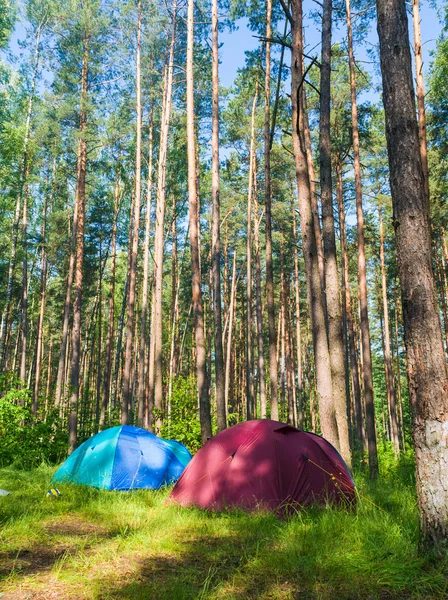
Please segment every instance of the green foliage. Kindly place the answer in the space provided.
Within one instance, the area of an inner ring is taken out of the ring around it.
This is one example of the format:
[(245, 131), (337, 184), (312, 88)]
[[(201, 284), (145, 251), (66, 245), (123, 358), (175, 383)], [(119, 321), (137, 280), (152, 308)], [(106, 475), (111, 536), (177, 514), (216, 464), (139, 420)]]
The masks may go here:
[(173, 382), (173, 387), (171, 401), (171, 419), (164, 422), (161, 433), (162, 437), (175, 439), (188, 447), (191, 452), (196, 452), (202, 446), (201, 435), (201, 429), (198, 414), (198, 407), (196, 383), (194, 377), (178, 377)]
[(44, 418), (39, 417), (33, 417), (30, 406), (30, 390), (13, 388), (4, 395), (0, 400), (0, 465), (4, 466), (12, 464), (20, 468), (30, 468), (39, 464), (44, 461), (54, 463), (60, 461), (66, 452), (67, 444), (67, 436), (60, 426), (59, 415), (54, 410)]

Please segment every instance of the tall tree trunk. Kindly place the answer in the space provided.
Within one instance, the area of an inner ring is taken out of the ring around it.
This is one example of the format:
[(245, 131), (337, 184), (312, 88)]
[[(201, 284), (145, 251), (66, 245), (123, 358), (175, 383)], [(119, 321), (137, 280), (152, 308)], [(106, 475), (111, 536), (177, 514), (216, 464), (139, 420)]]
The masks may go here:
[(448, 488), (446, 484), (446, 467), (448, 459), (448, 377), (432, 265), (431, 231), (424, 176), (420, 154), (413, 85), (405, 0), (377, 0), (378, 27), (389, 162), (399, 272), (408, 363), (409, 394), (414, 424), (413, 434), (415, 449), (418, 499), (421, 529), (421, 549), (436, 549), (445, 545), (448, 532)]
[(358, 277), (360, 308), (360, 320), (363, 367), (364, 395), (366, 410), (366, 429), (368, 449), (369, 470), (372, 480), (378, 476), (378, 462), (375, 426), (375, 414), (374, 397), (369, 323), (365, 249), (364, 230), (364, 219), (362, 201), (362, 190), (358, 115), (356, 93), (357, 95), (351, 17), (350, 0), (346, 0), (346, 9), (350, 79), (352, 130), (356, 202), (358, 247)]
[(112, 232), (111, 247), (111, 256), (109, 294), (108, 321), (108, 326), (106, 342), (106, 350), (105, 365), (103, 383), (102, 404), (99, 425), (100, 429), (104, 429), (106, 422), (106, 413), (109, 407), (111, 383), (112, 365), (112, 355), (114, 336), (115, 291), (116, 252), (117, 224), (119, 205), (120, 185), (119, 178), (117, 175), (116, 179), (114, 193), (114, 216)]
[(77, 158), (76, 210), (77, 217), (76, 238), (75, 278), (75, 297), (73, 307), (72, 345), (71, 370), (70, 382), (71, 390), (69, 405), (68, 432), (69, 451), (70, 455), (75, 449), (77, 444), (77, 432), (79, 385), (81, 330), (81, 309), (83, 278), (84, 234), (86, 183), (87, 151), (86, 133), (87, 123), (88, 66), (90, 37), (85, 36), (83, 42), (83, 51), (81, 81), (80, 116), (79, 136)]
[(25, 190), (23, 194), (22, 227), (22, 242), (23, 252), (22, 275), (22, 289), (21, 312), (21, 327), (22, 341), (21, 350), (20, 373), (20, 379), (25, 387), (26, 385), (26, 373), (27, 353), (28, 331), (28, 266), (27, 227), (28, 223), (27, 202), (27, 190)]
[(149, 135), (148, 162), (148, 172), (146, 202), (145, 228), (144, 249), (143, 273), (142, 294), (141, 324), (140, 329), (139, 356), (138, 385), (137, 395), (138, 415), (138, 423), (140, 427), (143, 427), (145, 419), (145, 398), (147, 366), (147, 336), (148, 302), (149, 266), (150, 240), (151, 210), (152, 183), (153, 153), (153, 112), (151, 107), (150, 112)]
[(347, 322), (348, 338), (348, 351), (350, 359), (350, 366), (353, 390), (353, 409), (355, 424), (355, 429), (356, 439), (359, 441), (362, 448), (364, 443), (363, 426), (363, 412), (356, 346), (355, 332), (354, 328), (348, 267), (348, 260), (345, 213), (343, 189), (342, 170), (342, 164), (339, 156), (336, 163), (336, 193), (337, 197), (340, 228), (341, 250), (342, 283), (343, 297), (345, 304), (345, 310)]
[(18, 187), (11, 240), (11, 250), (9, 259), (8, 274), (5, 305), (2, 315), (0, 325), (0, 371), (6, 362), (5, 354), (6, 346), (6, 335), (8, 330), (14, 271), (16, 258), (19, 227), (20, 207), (24, 198), (24, 191), (29, 170), (28, 165), (29, 142), (31, 129), (31, 122), (40, 57), (40, 43), (41, 33), (44, 22), (43, 20), (36, 29), (33, 71), (25, 125), (25, 130), (21, 160)]
[(331, 45), (332, 11), (332, 0), (324, 0), (323, 5), (322, 32), (322, 48), (320, 88), (320, 122), (319, 141), (321, 196), (323, 219), (323, 243), (324, 241), (326, 300), (328, 323), (328, 339), (330, 355), (333, 396), (341, 456), (351, 470), (351, 453), (348, 428), (344, 355), (342, 317), (338, 268), (337, 263), (332, 194), (331, 138), (330, 125)]
[(174, 377), (176, 370), (176, 348), (178, 341), (179, 304), (179, 278), (178, 267), (177, 244), (177, 225), (176, 227), (177, 217), (174, 212), (172, 223), (172, 290), (171, 313), (171, 337), (170, 348), (169, 371), (168, 392), (167, 405), (168, 403), (167, 415), (169, 428), (171, 423), (171, 407), (173, 383)]
[(67, 361), (69, 330), (69, 322), (71, 303), (72, 290), (74, 274), (76, 253), (77, 228), (78, 218), (78, 205), (76, 197), (75, 199), (73, 213), (72, 231), (71, 238), (68, 271), (66, 285), (66, 293), (64, 305), (62, 332), (58, 363), (58, 368), (56, 380), (55, 403), (55, 407), (59, 407), (61, 403), (62, 390), (64, 383)]
[(420, 151), (425, 188), (429, 211), (430, 194), (429, 183), (428, 154), (427, 149), (426, 126), (425, 99), (422, 48), (420, 28), (420, 23), (419, 0), (412, 0), (413, 25), (414, 35), (414, 46), (415, 66), (417, 90), (418, 121), (419, 135)]
[(305, 142), (310, 185), (311, 203), (311, 207), (314, 218), (314, 225), (319, 271), (321, 285), (323, 297), (325, 320), (325, 325), (328, 332), (328, 319), (326, 302), (325, 263), (323, 247), (322, 234), (320, 223), (318, 201), (316, 186), (316, 177), (314, 167), (314, 163), (310, 128), (309, 123), (306, 94), (303, 94), (304, 128), (304, 136)]
[(263, 420), (267, 415), (266, 386), (265, 377), (264, 351), (263, 328), (262, 288), (261, 266), (260, 255), (259, 232), (260, 221), (263, 216), (259, 217), (257, 190), (257, 180), (256, 155), (254, 155), (253, 166), (254, 198), (254, 213), (255, 217), (254, 230), (255, 269), (256, 305), (257, 335), (257, 346), (258, 354), (257, 358), (260, 399), (260, 415)]
[(236, 276), (236, 262), (237, 256), (235, 248), (234, 253), (232, 275), (231, 293), (230, 297), (229, 318), (228, 322), (229, 324), (228, 339), (226, 349), (225, 387), (225, 393), (226, 411), (228, 416), (229, 411), (230, 389), (231, 367), (232, 344), (234, 321), (236, 298), (237, 277)]
[(403, 414), (401, 382), (401, 370), (399, 334), (399, 327), (398, 323), (399, 319), (398, 312), (399, 314), (399, 304), (397, 290), (397, 282), (394, 282), (394, 309), (395, 313), (394, 326), (395, 339), (396, 357), (396, 376), (395, 380), (397, 385), (397, 395), (398, 401), (401, 437), (400, 440), (402, 449), (406, 449), (406, 435)]
[(297, 395), (298, 417), (298, 427), (303, 429), (303, 393), (302, 370), (302, 362), (301, 357), (302, 353), (301, 344), (300, 304), (300, 293), (299, 270), (297, 239), (297, 228), (295, 208), (293, 201), (292, 206), (293, 232), (294, 256), (294, 274), (295, 296), (296, 329), (297, 375)]
[[(272, 420), (278, 420), (278, 399), (277, 395), (278, 379), (276, 352), (276, 336), (273, 270), (272, 257), (272, 217), (271, 208), (272, 204), (271, 187), (270, 144), (270, 94), (271, 62), (270, 58), (271, 50), (270, 42), (266, 41), (265, 89), (264, 128), (265, 196), (266, 242), (265, 241), (266, 264), (266, 286), (268, 321), (270, 380), (270, 404), (271, 408), (270, 415)], [(271, 19), (272, 15), (272, 0), (267, 0), (266, 9), (266, 39), (270, 40), (272, 33)]]
[(293, 18), (292, 31), (291, 86), (292, 122), (292, 133), (298, 193), (298, 200), (301, 224), (303, 253), (304, 257), (307, 282), (309, 308), (311, 317), (318, 397), (322, 433), (335, 447), (339, 449), (339, 442), (332, 395), (332, 383), (329, 352), (325, 324), (323, 297), (319, 272), (314, 221), (314, 217), (311, 208), (310, 184), (304, 135), (303, 70), (302, 0), (293, 0), (292, 5)]
[(194, 122), (194, 84), (193, 61), (194, 35), (194, 0), (188, 0), (187, 39), (186, 79), (187, 93), (187, 139), (188, 161), (188, 181), (189, 215), (192, 279), (192, 291), (194, 327), (196, 346), (196, 362), (197, 384), (199, 399), (201, 431), (203, 444), (212, 436), (209, 393), (209, 384), (206, 361), (206, 354), (204, 330), (204, 321), (201, 286), (201, 274), (199, 244), (199, 200), (197, 186), (196, 144)]
[(216, 395), (217, 422), (219, 432), (226, 428), (225, 387), (224, 359), (222, 337), (222, 317), (221, 284), (220, 274), (221, 270), (220, 239), (220, 200), (219, 177), (219, 79), (218, 8), (217, 0), (212, 0), (212, 206), (212, 263), (214, 332)]
[[(53, 346), (53, 340), (50, 340), (49, 347), (47, 365), (47, 370), (46, 385), (45, 392), (46, 406), (48, 405), (48, 401), (50, 396), (50, 392), (52, 379), (52, 368)], [(47, 410), (46, 413), (47, 415)]]
[(155, 423), (155, 432), (159, 435), (162, 422), (161, 413), (163, 406), (163, 378), (162, 345), (163, 318), (162, 311), (163, 273), (165, 202), (166, 190), (166, 170), (169, 126), (171, 113), (173, 69), (174, 65), (174, 50), (176, 31), (176, 13), (177, 7), (175, 2), (173, 7), (172, 24), (172, 31), (168, 64), (165, 69), (164, 88), (164, 96), (162, 104), (162, 122), (160, 128), (159, 154), (158, 161), (158, 177), (156, 219), (154, 250), (155, 287), (154, 296), (154, 320), (151, 335), (154, 339), (154, 366), (149, 365), (149, 370), (153, 369), (154, 383), (149, 382), (149, 400), (157, 412)]
[(247, 212), (246, 274), (246, 372), (246, 416), (248, 420), (254, 418), (254, 388), (252, 366), (252, 205), (255, 147), (255, 114), (258, 95), (258, 84), (256, 83), (255, 93), (252, 105), (251, 118), (251, 130), (249, 160), (249, 174), (248, 189)]
[(132, 399), (132, 390), (133, 384), (131, 378), (132, 352), (133, 342), (132, 334), (134, 329), (137, 264), (139, 237), (140, 214), (141, 194), (141, 146), (142, 124), (141, 89), (141, 68), (140, 64), (141, 52), (141, 0), (138, 3), (137, 32), (136, 65), (136, 152), (135, 175), (135, 197), (132, 244), (129, 279), (128, 303), (126, 333), (125, 358), (123, 377), (123, 390), (121, 424), (127, 424), (129, 417), (129, 409)]
[[(99, 430), (100, 412), (101, 408), (100, 407), (102, 383), (102, 361), (103, 321), (103, 272), (105, 264), (103, 268), (102, 247), (102, 237), (100, 234), (99, 245), (99, 258), (100, 266), (98, 292), (98, 330), (97, 353), (96, 378), (96, 395), (95, 410), (94, 431), (96, 434)], [(107, 260), (107, 253), (106, 255), (106, 262)]]
[(389, 314), (387, 296), (387, 287), (384, 248), (383, 220), (382, 216), (381, 207), (378, 208), (379, 220), (380, 252), (381, 278), (382, 298), (382, 304), (384, 323), (384, 357), (386, 372), (386, 378), (389, 412), (391, 433), (391, 441), (393, 442), (395, 453), (399, 453), (400, 449), (399, 430), (399, 425), (397, 417), (397, 412), (395, 390), (395, 385), (393, 372), (391, 354)]
[[(45, 195), (43, 207), (43, 219), (41, 231), (41, 241), (40, 292), (40, 306), (37, 329), (36, 364), (33, 396), (32, 413), (37, 416), (41, 368), (43, 353), (43, 329), (45, 310), (46, 295), (47, 273), (48, 263), (46, 253), (46, 232), (47, 210), (47, 198)], [(52, 170), (54, 174), (55, 166)], [(46, 402), (48, 401), (48, 397), (46, 397)], [(54, 165), (57, 163), (55, 159)]]

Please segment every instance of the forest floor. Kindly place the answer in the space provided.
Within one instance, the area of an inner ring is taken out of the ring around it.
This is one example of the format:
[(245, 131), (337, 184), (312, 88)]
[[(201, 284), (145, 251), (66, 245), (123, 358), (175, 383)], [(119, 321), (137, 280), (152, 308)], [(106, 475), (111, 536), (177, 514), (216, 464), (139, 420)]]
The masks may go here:
[(283, 522), (267, 512), (248, 514), (238, 511), (215, 513), (164, 505), (170, 490), (120, 493), (73, 486), (60, 486), (60, 500), (46, 499), (46, 493), (54, 468), (44, 466), (28, 472), (10, 468), (0, 469), (0, 487), (12, 491), (11, 495), (0, 498), (0, 600), (84, 600), (129, 599), (184, 600), (305, 599), (334, 600), (439, 599), (448, 598), (448, 559), (431, 560), (417, 555), (418, 520), (411, 462), (409, 458), (396, 465), (391, 461), (384, 465), (381, 479), (371, 485), (360, 475), (355, 479), (363, 499), (354, 513), (332, 508), (317, 508), (301, 512)]

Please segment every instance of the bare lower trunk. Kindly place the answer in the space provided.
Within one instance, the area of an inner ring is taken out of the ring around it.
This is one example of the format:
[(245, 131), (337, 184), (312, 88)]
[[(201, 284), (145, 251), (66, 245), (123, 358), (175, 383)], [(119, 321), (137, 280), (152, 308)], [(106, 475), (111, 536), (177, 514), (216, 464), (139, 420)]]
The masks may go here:
[(157, 413), (155, 420), (155, 432), (159, 434), (162, 422), (161, 413), (163, 406), (163, 378), (162, 345), (163, 320), (162, 309), (163, 277), (164, 231), (166, 185), (166, 168), (169, 128), (171, 112), (173, 71), (174, 61), (174, 50), (176, 31), (176, 4), (173, 5), (172, 31), (168, 64), (165, 69), (164, 94), (162, 105), (162, 120), (159, 146), (156, 221), (154, 249), (155, 253), (154, 259), (155, 279), (154, 306), (154, 320), (151, 335), (154, 339), (154, 367), (150, 365), (150, 369), (154, 368), (154, 375), (153, 394), (150, 380), (150, 402), (154, 404), (154, 408)]
[(419, 149), (418, 127), (416, 118), (406, 6), (404, 0), (377, 0), (378, 27), (388, 150), (393, 207), (408, 364), (409, 393), (414, 425), (413, 433), (416, 463), (418, 500), (421, 530), (420, 542), (422, 551), (444, 548), (448, 533), (448, 487), (446, 483), (446, 467), (448, 463), (448, 377), (432, 265), (431, 233), (424, 174)]
[(346, 0), (350, 79), (351, 99), (352, 133), (356, 200), (358, 247), (358, 281), (360, 305), (360, 321), (363, 364), (364, 395), (366, 410), (366, 429), (368, 448), (369, 468), (371, 478), (376, 478), (378, 474), (378, 464), (375, 422), (375, 413), (373, 383), (368, 303), (364, 231), (364, 220), (362, 200), (362, 190), (360, 152), (356, 91), (355, 63), (353, 49), (352, 28), (351, 23), (350, 0)]
[[(316, 177), (314, 167), (314, 163), (308, 114), (306, 94), (303, 95), (304, 117), (304, 135), (310, 184), (311, 204), (313, 215), (314, 226), (320, 279), (323, 297), (326, 330), (328, 330), (328, 320), (326, 303), (325, 264), (322, 236), (320, 224), (318, 201), (316, 187)], [(304, 69), (304, 64), (302, 68)]]
[(23, 264), (22, 265), (22, 282), (21, 321), (22, 343), (21, 350), (20, 373), (20, 379), (25, 387), (26, 385), (26, 374), (27, 352), (28, 330), (28, 271), (27, 226), (27, 192), (26, 189), (23, 198), (22, 227)]
[(213, 205), (212, 224), (212, 266), (213, 288), (213, 306), (214, 328), (216, 405), (217, 409), (217, 423), (219, 432), (226, 428), (225, 389), (224, 357), (223, 353), (222, 334), (221, 282), (220, 277), (221, 266), (220, 249), (220, 201), (219, 178), (219, 77), (218, 70), (219, 66), (218, 41), (218, 5), (217, 0), (212, 0), (212, 201)]
[(150, 246), (151, 203), (152, 189), (152, 178), (153, 130), (152, 107), (151, 108), (149, 130), (148, 171), (146, 202), (145, 231), (144, 248), (143, 273), (142, 294), (141, 322), (140, 331), (139, 354), (138, 387), (137, 394), (138, 416), (138, 423), (140, 427), (143, 427), (145, 419), (145, 405), (146, 377), (147, 333), (148, 307), (149, 262)]
[[(46, 253), (46, 231), (47, 209), (47, 201), (45, 196), (43, 211), (43, 220), (41, 232), (41, 266), (40, 271), (41, 275), (40, 288), (40, 306), (37, 330), (37, 335), (36, 364), (34, 385), (32, 411), (35, 416), (38, 410), (38, 403), (40, 379), (43, 350), (43, 329), (45, 310), (46, 294), (47, 272), (48, 263)], [(48, 402), (48, 396), (45, 401)]]
[(114, 218), (112, 231), (110, 276), (109, 293), (108, 322), (108, 326), (106, 342), (106, 352), (103, 384), (102, 403), (99, 424), (100, 429), (104, 429), (106, 422), (106, 413), (109, 407), (111, 383), (112, 365), (112, 354), (114, 338), (114, 323), (115, 301), (115, 281), (116, 259), (116, 247), (117, 225), (119, 206), (120, 183), (118, 177), (115, 184), (114, 197)]
[(297, 227), (294, 203), (292, 203), (293, 232), (294, 254), (294, 273), (295, 295), (296, 330), (297, 374), (297, 388), (298, 426), (299, 428), (303, 428), (303, 384), (302, 380), (301, 341), (300, 305), (300, 293), (299, 270), (297, 239)]
[[(270, 415), (272, 420), (278, 420), (278, 400), (277, 396), (278, 378), (276, 352), (276, 338), (275, 315), (273, 271), (272, 256), (272, 218), (271, 207), (272, 203), (271, 190), (270, 143), (270, 130), (271, 126), (270, 119), (270, 73), (271, 69), (270, 52), (271, 47), (269, 42), (266, 42), (265, 94), (264, 127), (264, 149), (265, 171), (265, 203), (266, 237), (265, 247), (266, 257), (266, 286), (268, 321), (269, 345), (270, 385), (270, 400), (271, 410)], [(266, 38), (269, 40), (272, 34), (271, 26), (272, 6), (272, 0), (267, 0), (266, 19)]]
[(320, 134), (319, 138), (320, 164), (321, 196), (323, 219), (323, 234), (325, 265), (326, 302), (328, 325), (328, 339), (330, 356), (333, 396), (341, 455), (350, 470), (351, 468), (351, 451), (350, 446), (347, 413), (342, 317), (338, 268), (337, 262), (332, 193), (331, 140), (330, 123), (331, 50), (332, 0), (324, 0), (323, 7), (322, 32), (322, 49), (320, 91)]
[(379, 217), (380, 253), (381, 277), (382, 299), (382, 306), (384, 322), (384, 356), (389, 412), (391, 440), (394, 446), (395, 454), (400, 451), (399, 429), (397, 414), (395, 388), (395, 384), (393, 372), (390, 346), (390, 337), (389, 314), (387, 296), (387, 287), (385, 261), (384, 254), (384, 244), (383, 221), (380, 207), (378, 210)]
[(343, 191), (342, 166), (339, 157), (336, 163), (336, 192), (338, 203), (339, 220), (340, 224), (341, 252), (342, 282), (343, 296), (345, 303), (345, 310), (347, 323), (348, 341), (348, 349), (353, 390), (353, 408), (356, 438), (362, 447), (364, 442), (363, 429), (363, 415), (358, 365), (352, 307), (348, 267), (348, 258), (346, 232), (345, 212)]
[(199, 400), (201, 430), (203, 444), (212, 436), (210, 411), (209, 384), (206, 361), (206, 354), (204, 330), (204, 321), (201, 286), (201, 273), (199, 243), (199, 202), (197, 186), (196, 151), (196, 145), (194, 123), (194, 84), (193, 61), (194, 33), (194, 0), (188, 0), (187, 43), (186, 77), (187, 81), (187, 132), (189, 218), (192, 276), (192, 291), (194, 326), (196, 349), (196, 363), (197, 385)]
[(169, 428), (171, 421), (171, 408), (172, 394), (174, 375), (176, 371), (176, 349), (178, 341), (179, 304), (179, 277), (178, 268), (177, 245), (177, 232), (176, 223), (177, 219), (174, 213), (172, 224), (172, 291), (171, 314), (171, 339), (170, 348), (169, 373), (167, 407), (167, 413)]
[(72, 289), (74, 273), (76, 248), (78, 212), (77, 202), (75, 198), (73, 213), (72, 233), (71, 240), (69, 262), (66, 286), (66, 293), (64, 305), (62, 334), (59, 355), (57, 376), (56, 380), (55, 403), (55, 407), (59, 407), (61, 403), (61, 398), (64, 381), (64, 376), (67, 363), (67, 345), (69, 334), (69, 323)]
[(226, 358), (225, 381), (225, 392), (226, 412), (229, 413), (229, 394), (230, 388), (232, 344), (236, 296), (236, 288), (237, 284), (236, 269), (236, 259), (237, 257), (235, 249), (234, 254), (232, 276), (232, 280), (229, 313), (229, 326), (228, 339), (226, 349)]
[(320, 416), (322, 433), (330, 443), (339, 449), (339, 442), (332, 395), (332, 382), (324, 312), (323, 298), (319, 273), (315, 231), (313, 214), (311, 208), (311, 199), (309, 175), (304, 135), (303, 74), (303, 44), (302, 21), (302, 0), (293, 0), (292, 5), (293, 14), (291, 71), (292, 81), (291, 95), (292, 111), (292, 131), (298, 193), (298, 198), (302, 235), (302, 242), (307, 282), (309, 308), (311, 317)]
[(260, 415), (263, 420), (267, 415), (266, 387), (265, 376), (264, 351), (263, 330), (262, 288), (261, 277), (261, 268), (259, 238), (259, 227), (261, 218), (258, 214), (258, 205), (256, 179), (256, 156), (254, 156), (253, 174), (254, 188), (254, 213), (255, 217), (254, 230), (255, 269), (256, 297), (257, 340), (258, 359), (258, 374), (260, 398)]
[(251, 130), (249, 160), (249, 176), (248, 189), (247, 212), (247, 232), (246, 255), (246, 315), (246, 416), (248, 420), (254, 417), (254, 389), (252, 367), (252, 205), (255, 147), (255, 113), (258, 94), (258, 84), (256, 84), (256, 89), (252, 105), (251, 120)]
[(80, 360), (81, 328), (81, 309), (83, 278), (84, 234), (86, 183), (87, 149), (86, 137), (87, 117), (88, 70), (89, 48), (89, 37), (84, 37), (84, 44), (81, 79), (82, 85), (80, 107), (80, 119), (77, 166), (76, 204), (77, 218), (76, 245), (75, 272), (75, 296), (73, 310), (72, 343), (71, 372), (70, 382), (71, 392), (69, 406), (68, 433), (69, 453), (73, 452), (77, 444), (77, 434)]
[(125, 355), (125, 360), (123, 376), (123, 390), (121, 424), (127, 424), (129, 417), (129, 408), (131, 404), (133, 383), (131, 379), (132, 352), (133, 340), (132, 335), (134, 328), (135, 306), (136, 296), (135, 292), (136, 284), (138, 250), (139, 240), (140, 209), (141, 199), (141, 146), (142, 124), (141, 89), (141, 72), (140, 65), (141, 43), (141, 4), (139, 0), (138, 7), (137, 39), (136, 62), (136, 152), (135, 175), (135, 201), (133, 221), (133, 230), (129, 280), (128, 303), (126, 332)]

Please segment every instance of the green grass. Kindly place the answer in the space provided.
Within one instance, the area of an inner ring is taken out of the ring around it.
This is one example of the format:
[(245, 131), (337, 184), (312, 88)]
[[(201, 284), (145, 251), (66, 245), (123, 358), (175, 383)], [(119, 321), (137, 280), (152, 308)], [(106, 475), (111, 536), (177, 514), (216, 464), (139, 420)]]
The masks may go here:
[(169, 490), (126, 493), (106, 492), (75, 486), (61, 486), (62, 497), (57, 501), (45, 498), (53, 468), (43, 467), (27, 472), (11, 469), (0, 469), (0, 487), (13, 491), (12, 495), (0, 498), (0, 599), (5, 600), (26, 598), (39, 599), (116, 599), (197, 600), (290, 599), (437, 599), (448, 598), (448, 559), (431, 562), (417, 554), (418, 519), (410, 459), (397, 465), (390, 461), (383, 465), (383, 478), (371, 485), (360, 476), (356, 480), (363, 499), (355, 512), (327, 508), (308, 509), (283, 522), (269, 513), (248, 514), (238, 511), (213, 513), (164, 505)]

